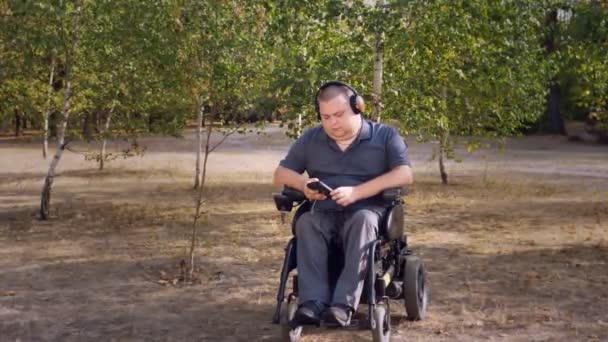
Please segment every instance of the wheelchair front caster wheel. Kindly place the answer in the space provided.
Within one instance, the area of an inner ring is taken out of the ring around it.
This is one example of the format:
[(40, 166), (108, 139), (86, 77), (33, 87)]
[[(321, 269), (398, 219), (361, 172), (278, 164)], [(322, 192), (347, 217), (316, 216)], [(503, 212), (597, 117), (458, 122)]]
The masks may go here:
[(293, 318), (298, 307), (297, 301), (297, 297), (293, 296), (288, 301), (286, 305), (282, 310), (281, 325), (281, 341), (294, 342), (299, 341), (302, 336), (303, 327), (301, 326), (292, 327), (290, 323)]
[(428, 297), (427, 292), (427, 288), (425, 282), (425, 271), (422, 261), (417, 256), (409, 255), (405, 259), (403, 289), (407, 319), (413, 321), (425, 319), (424, 318), (426, 314)]
[(375, 322), (375, 326), (372, 330), (372, 334), (373, 342), (390, 342), (390, 314), (387, 306), (383, 303), (379, 303), (375, 305), (373, 312)]

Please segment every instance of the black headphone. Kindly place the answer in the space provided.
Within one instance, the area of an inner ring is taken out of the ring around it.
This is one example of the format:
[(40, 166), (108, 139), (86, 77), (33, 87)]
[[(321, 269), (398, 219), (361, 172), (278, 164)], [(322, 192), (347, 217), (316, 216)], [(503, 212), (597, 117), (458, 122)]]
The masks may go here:
[(349, 103), (351, 108), (355, 114), (359, 114), (365, 112), (365, 104), (364, 100), (353, 87), (345, 83), (338, 81), (330, 81), (321, 85), (317, 91), (315, 95), (315, 111), (319, 120), (321, 119), (320, 114), (319, 103), (318, 99), (319, 95), (322, 91), (328, 87), (333, 86), (342, 86), (347, 88), (354, 93), (349, 98)]

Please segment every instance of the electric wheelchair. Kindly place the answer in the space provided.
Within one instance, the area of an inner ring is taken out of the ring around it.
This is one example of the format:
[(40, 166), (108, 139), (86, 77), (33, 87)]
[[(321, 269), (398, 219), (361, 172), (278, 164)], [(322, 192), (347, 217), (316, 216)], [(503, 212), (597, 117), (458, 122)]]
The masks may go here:
[[(389, 205), (381, 221), (379, 229), (378, 239), (370, 244), (369, 249), (366, 277), (360, 303), (368, 305), (367, 316), (354, 315), (349, 325), (344, 328), (359, 329), (372, 329), (373, 342), (390, 341), (390, 310), (389, 299), (403, 300), (408, 320), (420, 320), (424, 318), (427, 310), (427, 289), (424, 266), (420, 258), (414, 255), (407, 245), (407, 238), (404, 232), (404, 213), (402, 196), (404, 191), (400, 189), (390, 189), (382, 192), (382, 197)], [(277, 209), (283, 213), (287, 213), (297, 206), (291, 225), (293, 236), (285, 248), (285, 256), (282, 267), (275, 311), (273, 319), (273, 324), (281, 324), (283, 340), (294, 342), (299, 340), (302, 335), (303, 327), (295, 324), (292, 320), (298, 307), (298, 286), (297, 275), (293, 276), (292, 291), (287, 297), (287, 303), (283, 304), (290, 272), (297, 268), (295, 227), (295, 223), (302, 214), (310, 210), (311, 204), (300, 191), (286, 187), (282, 192), (273, 195)], [(328, 277), (332, 293), (343, 266), (344, 258), (339, 242), (334, 241), (330, 245), (328, 263)], [(321, 322), (321, 326), (332, 327), (329, 323)]]

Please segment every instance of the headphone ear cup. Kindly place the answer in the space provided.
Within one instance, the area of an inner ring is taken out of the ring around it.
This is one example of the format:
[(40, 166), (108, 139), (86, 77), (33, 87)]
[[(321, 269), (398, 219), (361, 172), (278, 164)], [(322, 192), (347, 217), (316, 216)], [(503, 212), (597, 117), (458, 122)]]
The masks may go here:
[(364, 99), (360, 96), (356, 96), (355, 103), (355, 107), (359, 113), (364, 113), (366, 108)]
[(358, 95), (354, 95), (350, 96), (349, 100), (351, 108), (355, 114), (359, 114), (365, 111), (365, 105), (363, 99), (363, 98)]

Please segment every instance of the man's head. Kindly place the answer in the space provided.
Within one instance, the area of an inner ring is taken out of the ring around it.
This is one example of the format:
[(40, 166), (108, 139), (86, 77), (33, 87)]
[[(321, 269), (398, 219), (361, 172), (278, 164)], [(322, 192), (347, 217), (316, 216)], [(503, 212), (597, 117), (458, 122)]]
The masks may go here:
[(322, 86), (318, 92), (316, 99), (316, 105), (317, 113), (320, 119), (325, 132), (334, 140), (342, 140), (347, 139), (355, 135), (360, 127), (361, 119), (360, 114), (364, 109), (364, 103), (362, 98), (350, 87), (339, 82), (330, 82)]

